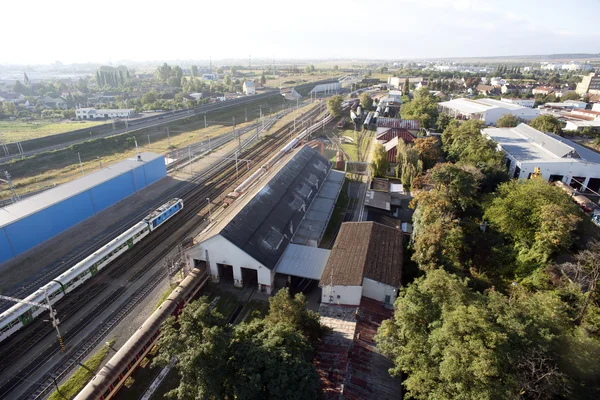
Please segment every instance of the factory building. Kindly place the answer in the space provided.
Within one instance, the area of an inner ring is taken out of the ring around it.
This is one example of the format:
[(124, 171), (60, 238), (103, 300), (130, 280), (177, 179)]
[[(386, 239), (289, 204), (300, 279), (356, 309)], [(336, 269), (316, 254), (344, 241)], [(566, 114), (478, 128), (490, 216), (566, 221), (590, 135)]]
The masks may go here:
[[(276, 272), (318, 280), (327, 260), (327, 251), (316, 247), (323, 234), (344, 180), (343, 174), (333, 170), (329, 161), (309, 146), (305, 146), (278, 162), (256, 183), (224, 210), (218, 221), (211, 224), (194, 239), (194, 244), (185, 251), (191, 266), (204, 261), (208, 265), (213, 281), (231, 282), (237, 287), (257, 285), (260, 291), (271, 293), (274, 286)], [(301, 259), (313, 260), (318, 266), (297, 262)], [(292, 250), (286, 252), (292, 242)]]
[(560, 180), (576, 189), (580, 189), (582, 185), (588, 188), (582, 191), (592, 190), (596, 192), (600, 191), (600, 154), (565, 138), (549, 133), (541, 132), (523, 123), (513, 128), (487, 128), (482, 130), (482, 134), (496, 143), (499, 150), (503, 151), (506, 156), (506, 165), (510, 176), (517, 179), (528, 179), (538, 167), (543, 178), (550, 181)]
[(527, 121), (532, 120), (540, 114), (539, 110), (503, 101), (493, 99), (485, 98), (475, 100), (463, 98), (458, 98), (448, 101), (438, 103), (438, 109), (442, 112), (450, 115), (455, 118), (462, 120), (473, 119), (480, 120), (487, 125), (495, 125), (498, 119), (506, 114), (510, 114)]
[(166, 166), (162, 155), (151, 153), (141, 153), (138, 158), (125, 160), (83, 177), (59, 186), (0, 209), (0, 262), (6, 261), (30, 249), (62, 232), (166, 176)]

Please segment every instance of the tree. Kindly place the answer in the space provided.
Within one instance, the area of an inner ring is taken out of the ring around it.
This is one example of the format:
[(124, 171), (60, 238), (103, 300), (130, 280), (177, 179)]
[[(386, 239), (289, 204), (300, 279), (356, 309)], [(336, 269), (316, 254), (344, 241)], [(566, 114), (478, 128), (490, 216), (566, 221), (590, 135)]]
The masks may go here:
[(327, 106), (330, 113), (332, 115), (335, 117), (339, 117), (342, 113), (342, 105), (343, 99), (341, 95), (335, 95), (327, 99)]
[(516, 127), (520, 122), (521, 124), (522, 120), (514, 115), (512, 114), (504, 114), (497, 120), (496, 125), (498, 127)]
[(165, 62), (162, 66), (157, 69), (158, 76), (161, 81), (166, 83), (171, 76), (172, 74), (172, 68), (166, 63)]
[(192, 77), (197, 77), (198, 75), (198, 67), (196, 65), (192, 65), (191, 68), (191, 73)]
[(264, 71), (263, 71), (261, 76), (260, 81), (261, 86), (264, 86), (265, 85), (267, 81)]
[(562, 95), (560, 98), (561, 101), (573, 100), (580, 101), (580, 95), (574, 91), (570, 91)]
[(168, 365), (173, 356), (178, 357), (176, 368), (180, 376), (180, 385), (168, 394), (179, 399), (257, 399), (313, 399), (317, 397), (318, 377), (312, 361), (314, 346), (323, 330), (317, 313), (306, 310), (306, 299), (300, 294), (291, 299), (286, 288), (270, 299), (270, 310), (265, 319), (255, 318), (251, 323), (241, 323), (235, 326), (222, 324), (222, 316), (212, 309), (206, 297), (188, 304), (176, 322), (172, 317), (163, 325), (158, 343), (160, 351), (154, 362), (159, 365)]
[(439, 113), (439, 115), (436, 122), (437, 132), (442, 131), (442, 132), (446, 129), (448, 125), (453, 119), (449, 114), (443, 113)]
[(437, 137), (428, 137), (426, 138), (419, 138), (415, 139), (415, 147), (418, 152), (419, 157), (423, 163), (423, 169), (426, 170), (433, 167), (437, 163), (441, 156), (441, 151), (439, 143)]
[(545, 264), (553, 254), (559, 250), (568, 248), (572, 242), (572, 234), (580, 220), (579, 211), (568, 195), (554, 185), (550, 185), (541, 178), (536, 177), (523, 181), (512, 181), (501, 184), (498, 188), (497, 193), (486, 207), (484, 217), (490, 221), (492, 227), (505, 235), (512, 240), (515, 250), (518, 254), (517, 258), (518, 264), (515, 273), (520, 277), (525, 277), (541, 265)]
[(389, 167), (389, 163), (387, 157), (387, 153), (384, 146), (381, 144), (376, 144), (373, 155), (372, 166), (371, 165), (372, 171), (372, 176), (385, 176)]
[(403, 94), (409, 95), (410, 91), (410, 81), (408, 77), (406, 77), (404, 82), (403, 89)]
[(334, 65), (333, 70), (337, 70), (336, 71), (339, 69), (338, 65)]
[(395, 305), (394, 318), (383, 322), (375, 338), (379, 349), (393, 360), (394, 366), (389, 372), (395, 376), (406, 373), (404, 384), (409, 397), (417, 399), (465, 399), (527, 398), (548, 399), (568, 395), (564, 370), (563, 342), (573, 337), (567, 325), (568, 312), (558, 296), (548, 293), (529, 293), (516, 287), (510, 298), (493, 290), (482, 293), (470, 291), (467, 282), (442, 270), (434, 270), (402, 289)]
[(545, 132), (551, 132), (560, 135), (562, 132), (562, 124), (555, 116), (548, 114), (544, 114), (538, 116), (532, 120), (529, 124), (532, 127), (540, 131)]
[(438, 116), (437, 99), (429, 93), (429, 90), (425, 87), (423, 87), (414, 92), (414, 100), (402, 105), (400, 111), (403, 119), (419, 119), (422, 128), (429, 128), (434, 126)]
[(367, 112), (371, 110), (373, 105), (373, 100), (369, 93), (363, 93), (360, 98), (360, 102), (364, 110)]

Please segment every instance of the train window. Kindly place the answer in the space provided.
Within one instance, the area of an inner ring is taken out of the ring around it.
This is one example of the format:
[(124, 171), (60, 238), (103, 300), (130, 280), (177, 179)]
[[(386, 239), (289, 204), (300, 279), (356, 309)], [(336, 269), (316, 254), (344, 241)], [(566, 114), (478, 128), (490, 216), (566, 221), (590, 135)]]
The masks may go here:
[(141, 350), (137, 355), (138, 358), (141, 358), (143, 354), (143, 350)]
[(113, 389), (114, 387), (115, 389), (118, 384), (120, 380), (120, 377), (118, 377), (113, 383), (113, 385), (112, 383)]
[(127, 365), (122, 373), (123, 376), (125, 376), (129, 370), (129, 368)]
[(108, 398), (108, 397), (110, 394), (111, 390), (109, 389), (104, 393), (103, 397), (104, 399)]
[(8, 325), (4, 326), (4, 327), (0, 329), (0, 332), (5, 333), (3, 332), (8, 332), (6, 331), (10, 330), (11, 326)]

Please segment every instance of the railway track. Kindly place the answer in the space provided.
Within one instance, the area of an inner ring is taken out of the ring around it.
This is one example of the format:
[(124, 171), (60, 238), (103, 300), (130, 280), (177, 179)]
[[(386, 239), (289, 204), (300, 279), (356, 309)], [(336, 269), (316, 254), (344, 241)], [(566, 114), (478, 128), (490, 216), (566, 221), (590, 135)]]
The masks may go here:
[[(152, 206), (137, 213), (130, 217), (115, 224), (116, 226), (88, 240), (82, 244), (73, 252), (67, 255), (65, 259), (58, 261), (40, 276), (18, 289), (14, 291), (3, 293), (13, 297), (22, 298), (26, 297), (55, 277), (67, 270), (85, 258), (99, 247), (98, 243), (103, 243), (119, 235), (128, 229), (137, 222), (147, 215), (148, 209), (152, 209), (157, 207), (164, 203), (162, 199), (153, 203)], [(211, 141), (211, 148), (219, 148), (237, 137), (237, 135), (243, 135), (257, 128), (258, 123), (241, 129), (235, 133), (231, 132), (216, 138)], [(173, 192), (171, 197), (179, 197), (197, 183), (192, 180), (187, 182)], [(287, 114), (291, 110), (286, 110), (276, 114), (265, 121), (264, 126), (265, 131), (271, 127), (278, 119)], [(200, 141), (190, 146), (192, 154), (202, 152), (208, 147), (206, 141)], [(183, 160), (178, 160), (168, 166), (168, 172), (178, 168), (187, 161), (184, 156)], [(0, 300), (0, 312), (5, 311), (14, 304), (4, 300)], [(247, 145), (248, 139), (244, 139), (244, 145)], [(261, 128), (258, 133), (262, 132)]]
[[(111, 279), (118, 278), (132, 266), (139, 262), (154, 250), (158, 250), (151, 260), (145, 261), (145, 265), (154, 264), (164, 257), (173, 247), (195, 229), (198, 223), (204, 219), (206, 213), (201, 213), (207, 206), (206, 197), (210, 196), (217, 204), (226, 194), (226, 189), (235, 182), (235, 162), (231, 160), (223, 160), (192, 180), (190, 187), (182, 196), (185, 206), (183, 210), (154, 235), (147, 238), (100, 273), (106, 275)], [(53, 379), (60, 379), (66, 374), (84, 357), (88, 354), (129, 311), (116, 317), (118, 322), (102, 321), (103, 328), (97, 332), (97, 336), (80, 341), (60, 364), (45, 375), (45, 378), (33, 384), (22, 398), (39, 398), (53, 388)], [(257, 160), (256, 166), (270, 155), (272, 151), (288, 139), (288, 124), (274, 133), (272, 137), (264, 139), (249, 149), (242, 152), (241, 157)], [(54, 345), (50, 350), (31, 362), (28, 367), (21, 371), (0, 389), (0, 397), (4, 397), (11, 393), (17, 386), (59, 351)], [(152, 290), (149, 289), (139, 296), (132, 294), (119, 310), (131, 309)], [(143, 287), (152, 288), (165, 277), (161, 275), (146, 280)], [(311, 121), (321, 110), (315, 109), (304, 114), (299, 120), (303, 121)], [(76, 326), (74, 334), (70, 332), (65, 335), (68, 341), (88, 326), (84, 322)], [(91, 314), (96, 315), (108, 305), (94, 309)], [(109, 301), (114, 301), (118, 296), (111, 294)], [(240, 178), (250, 172), (240, 174)], [(90, 322), (94, 318), (85, 318)], [(166, 275), (166, 270), (160, 273)], [(143, 265), (138, 271), (144, 269)], [(130, 308), (127, 304), (133, 304)]]

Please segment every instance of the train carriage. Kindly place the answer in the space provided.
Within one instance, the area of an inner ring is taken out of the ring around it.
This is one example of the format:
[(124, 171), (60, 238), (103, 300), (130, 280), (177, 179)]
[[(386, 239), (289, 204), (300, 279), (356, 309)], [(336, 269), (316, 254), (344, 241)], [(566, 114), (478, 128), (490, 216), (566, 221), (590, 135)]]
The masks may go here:
[[(29, 296), (25, 300), (37, 303), (47, 303), (45, 291), (50, 304), (54, 304), (68, 293), (74, 290), (93, 276), (160, 226), (166, 221), (171, 218), (183, 208), (183, 201), (175, 197), (154, 211), (142, 220), (115, 238), (75, 265)], [(4, 340), (29, 323), (44, 311), (44, 309), (20, 303), (15, 305), (0, 315), (0, 343)]]

